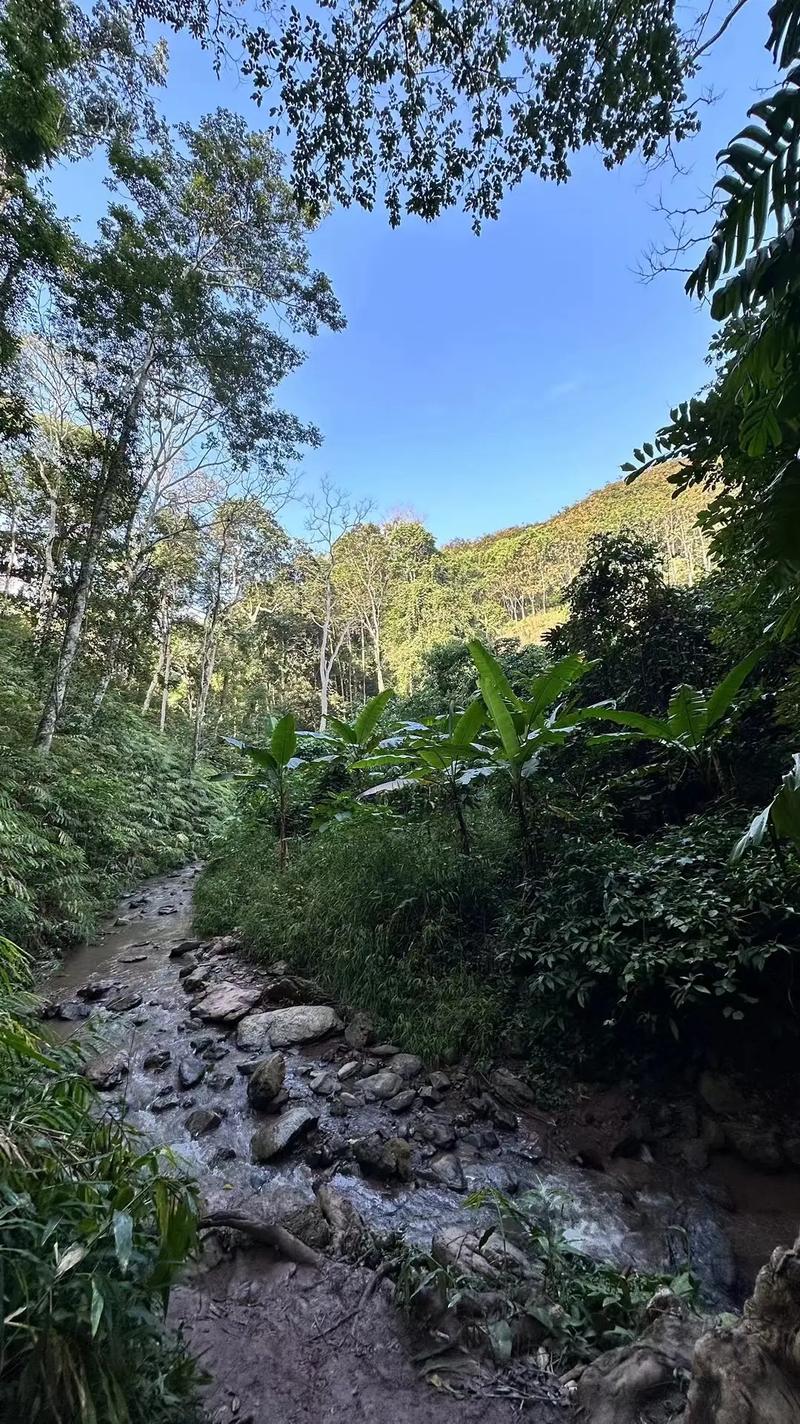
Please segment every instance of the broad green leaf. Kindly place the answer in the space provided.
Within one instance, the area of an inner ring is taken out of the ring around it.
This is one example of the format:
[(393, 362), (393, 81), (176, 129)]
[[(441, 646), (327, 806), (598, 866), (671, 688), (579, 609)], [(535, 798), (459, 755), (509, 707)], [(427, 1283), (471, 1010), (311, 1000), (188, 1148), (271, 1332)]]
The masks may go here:
[(475, 699), (466, 709), (456, 721), (452, 733), (452, 742), (459, 745), (467, 746), (474, 740), (484, 723), (485, 719), (485, 709), (481, 699)]
[(468, 642), (468, 649), (473, 662), (477, 668), (481, 684), (486, 680), (491, 682), (496, 690), (497, 694), (514, 707), (521, 710), (524, 705), (514, 692), (506, 675), (499, 663), (480, 641), (476, 639)]
[(354, 728), (347, 723), (330, 715), (326, 719), (327, 723), (327, 727), (332, 729), (340, 739), (350, 745), (356, 745), (359, 739)]
[(285, 767), (296, 751), (297, 743), (296, 721), (294, 715), (289, 713), (278, 721), (273, 731), (271, 739), (271, 751), (276, 761), (280, 767)]
[(536, 677), (531, 684), (531, 698), (525, 703), (532, 721), (540, 715), (562, 696), (564, 692), (585, 674), (593, 664), (587, 662), (578, 654), (573, 654), (560, 659), (552, 668)]
[(375, 753), (360, 759), (351, 764), (353, 770), (370, 770), (387, 766), (394, 766), (414, 759), (411, 753), (405, 750), (399, 750), (395, 753)]
[(115, 1211), (113, 1215), (113, 1229), (116, 1255), (123, 1274), (127, 1271), (130, 1260), (132, 1249), (133, 1223), (131, 1216), (127, 1212)]
[(359, 800), (365, 800), (381, 794), (387, 794), (411, 785), (417, 784), (419, 780), (419, 774), (413, 772), (406, 775), (402, 775), (393, 779), (376, 785), (360, 793)]
[(726, 714), (743, 683), (764, 655), (765, 645), (761, 644), (754, 649), (732, 669), (708, 697), (706, 712), (706, 719), (708, 728), (712, 727)]
[(97, 1286), (95, 1279), (92, 1277), (91, 1288), (91, 1306), (90, 1313), (91, 1335), (93, 1339), (96, 1335), (104, 1309), (104, 1298)]
[(488, 677), (481, 677), (480, 682), (482, 695), (502, 744), (507, 757), (512, 760), (518, 756), (520, 751), (520, 741), (510, 712), (496, 684)]
[(363, 745), (372, 734), (389, 702), (393, 699), (395, 692), (391, 689), (385, 689), (367, 702), (357, 717), (354, 728), (357, 741)]
[(766, 807), (754, 817), (746, 831), (735, 845), (730, 858), (735, 862), (740, 859), (748, 848), (755, 848), (761, 845), (768, 829), (772, 803)]
[(669, 741), (672, 737), (669, 725), (652, 717), (632, 711), (622, 709), (597, 707), (593, 709), (586, 709), (593, 719), (608, 721), (641, 733), (652, 740)]
[(687, 741), (694, 750), (698, 747), (707, 729), (707, 707), (706, 700), (702, 692), (683, 684), (676, 689), (668, 705), (668, 717), (670, 733), (673, 740)]
[(247, 745), (244, 748), (245, 753), (258, 767), (275, 772), (279, 771), (278, 764), (272, 752), (267, 748), (258, 747)]

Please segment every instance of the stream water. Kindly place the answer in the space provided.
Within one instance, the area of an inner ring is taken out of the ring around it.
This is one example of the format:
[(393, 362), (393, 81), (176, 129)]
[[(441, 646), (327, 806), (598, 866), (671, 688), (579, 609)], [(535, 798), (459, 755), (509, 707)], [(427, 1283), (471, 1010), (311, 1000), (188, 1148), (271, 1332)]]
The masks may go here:
[[(124, 1052), (129, 1072), (106, 1094), (151, 1141), (171, 1147), (190, 1166), (211, 1209), (249, 1209), (274, 1220), (312, 1201), (321, 1175), (352, 1200), (368, 1224), (380, 1230), (396, 1230), (425, 1247), (442, 1225), (475, 1225), (481, 1214), (463, 1204), (466, 1194), (493, 1185), (510, 1194), (540, 1187), (557, 1198), (568, 1238), (587, 1254), (623, 1265), (659, 1270), (680, 1265), (688, 1254), (710, 1304), (729, 1305), (737, 1293), (735, 1262), (723, 1212), (699, 1182), (660, 1180), (656, 1169), (634, 1190), (607, 1173), (582, 1169), (551, 1149), (536, 1114), (517, 1113), (517, 1129), (495, 1130), (467, 1107), (470, 1091), (453, 1071), (453, 1087), (431, 1102), (418, 1098), (406, 1113), (394, 1113), (382, 1102), (341, 1105), (338, 1083), (331, 1096), (318, 1096), (309, 1081), (318, 1069), (330, 1074), (347, 1061), (357, 1059), (362, 1069), (371, 1051), (354, 1052), (337, 1032), (316, 1042), (284, 1049), (289, 1106), (307, 1105), (319, 1116), (315, 1156), (304, 1139), (279, 1158), (260, 1166), (251, 1159), (250, 1140), (255, 1128), (271, 1119), (249, 1107), (246, 1075), (257, 1055), (237, 1047), (235, 1026), (203, 1022), (191, 1012), (198, 997), (186, 992), (179, 976), (184, 960), (170, 956), (170, 948), (191, 935), (191, 899), (196, 870), (191, 867), (145, 884), (126, 897), (97, 940), (70, 954), (41, 986), (53, 1012), (75, 1016), (50, 1020), (55, 1033), (91, 1035), (99, 1052)], [(412, 1148), (413, 1180), (386, 1184), (361, 1174), (347, 1148), (353, 1140), (372, 1132), (409, 1138)], [(204, 982), (268, 988), (269, 974), (212, 944), (198, 947), (196, 956)], [(455, 1189), (431, 1179), (430, 1161), (434, 1151), (422, 1134), (435, 1124), (454, 1137), (453, 1153), (464, 1179)], [(202, 1107), (220, 1117), (214, 1129), (193, 1138), (186, 1124), (190, 1113)], [(115, 981), (90, 1003), (78, 995), (90, 979)], [(320, 1165), (319, 1142), (331, 1144), (328, 1162)], [(144, 1067), (145, 1058), (162, 1066)]]

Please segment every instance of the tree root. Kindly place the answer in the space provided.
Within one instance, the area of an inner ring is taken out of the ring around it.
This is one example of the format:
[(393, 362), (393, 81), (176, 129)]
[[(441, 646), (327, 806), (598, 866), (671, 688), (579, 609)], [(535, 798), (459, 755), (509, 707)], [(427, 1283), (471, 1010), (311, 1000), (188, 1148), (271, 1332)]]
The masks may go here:
[(212, 1213), (201, 1218), (198, 1225), (201, 1230), (212, 1230), (226, 1228), (240, 1232), (260, 1244), (267, 1245), (284, 1257), (296, 1263), (322, 1269), (324, 1258), (280, 1225), (268, 1223), (261, 1219), (233, 1211), (227, 1212), (222, 1211)]

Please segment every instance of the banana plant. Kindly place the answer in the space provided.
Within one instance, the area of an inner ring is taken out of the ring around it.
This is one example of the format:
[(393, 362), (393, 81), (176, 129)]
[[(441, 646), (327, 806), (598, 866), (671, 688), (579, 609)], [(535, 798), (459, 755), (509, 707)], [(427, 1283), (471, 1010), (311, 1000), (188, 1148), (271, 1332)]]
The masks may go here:
[(413, 785), (423, 785), (433, 792), (443, 792), (456, 820), (464, 854), (469, 856), (471, 848), (469, 832), (463, 805), (464, 789), (475, 776), (485, 774), (485, 768), (475, 765), (484, 755), (484, 749), (475, 741), (485, 721), (485, 709), (480, 699), (475, 699), (461, 715), (451, 708), (449, 712), (426, 723), (405, 723), (398, 737), (387, 739), (396, 743), (395, 750), (379, 750), (355, 763), (354, 768), (372, 770), (392, 767), (398, 774), (369, 788), (360, 795), (362, 801)]
[(502, 667), (480, 641), (472, 640), (468, 645), (471, 658), (478, 672), (481, 695), (488, 714), (489, 730), (484, 739), (487, 768), (508, 778), (519, 825), (525, 869), (531, 869), (531, 839), (526, 807), (525, 784), (537, 769), (541, 752), (547, 747), (563, 743), (594, 710), (590, 708), (572, 709), (569, 704), (571, 690), (593, 665), (576, 654), (565, 657), (532, 680), (529, 698), (521, 698), (514, 691)]
[(296, 755), (298, 736), (295, 718), (291, 713), (277, 719), (271, 719), (271, 733), (268, 747), (249, 744), (233, 737), (226, 737), (225, 741), (248, 757), (253, 764), (253, 770), (234, 774), (233, 778), (251, 789), (266, 790), (274, 795), (277, 805), (278, 843), (279, 866), (282, 871), (286, 866), (288, 849), (287, 820), (289, 801), (289, 780), (292, 772), (305, 765), (304, 761)]
[(762, 644), (753, 650), (732, 669), (710, 694), (684, 684), (676, 689), (669, 703), (666, 718), (660, 719), (643, 714), (609, 707), (590, 709), (593, 718), (615, 723), (627, 729), (621, 733), (592, 737), (595, 743), (614, 741), (618, 739), (656, 741), (683, 754), (686, 758), (702, 769), (708, 759), (719, 782), (723, 776), (714, 749), (714, 741), (729, 717), (740, 689), (763, 655), (766, 645)]
[(778, 790), (771, 802), (756, 815), (745, 832), (736, 844), (731, 857), (734, 862), (740, 860), (747, 850), (761, 845), (768, 834), (779, 856), (779, 841), (790, 840), (796, 849), (800, 849), (800, 753), (794, 753), (792, 760), (792, 769), (783, 776)]
[(350, 722), (328, 715), (325, 730), (315, 734), (316, 739), (332, 744), (331, 757), (340, 757), (350, 760), (365, 757), (379, 745), (382, 735), (378, 729), (379, 722), (388, 705), (395, 695), (393, 689), (386, 689), (367, 701), (355, 719)]

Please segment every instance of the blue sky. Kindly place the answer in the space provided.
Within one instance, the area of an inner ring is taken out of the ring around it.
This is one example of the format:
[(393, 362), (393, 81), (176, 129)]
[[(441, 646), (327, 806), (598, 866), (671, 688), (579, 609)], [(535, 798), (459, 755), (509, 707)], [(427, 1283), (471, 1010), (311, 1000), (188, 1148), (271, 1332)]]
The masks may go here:
[[(686, 206), (712, 185), (715, 154), (741, 126), (758, 84), (770, 84), (775, 75), (764, 49), (767, 0), (751, 0), (714, 51), (701, 77), (722, 95), (704, 114), (704, 131), (679, 152), (690, 173), (677, 179), (666, 170), (648, 175), (636, 160), (609, 174), (593, 152), (578, 157), (571, 182), (559, 188), (530, 179), (506, 199), (501, 219), (474, 236), (467, 217), (454, 211), (430, 224), (411, 219), (392, 232), (382, 211), (335, 211), (310, 238), (314, 261), (330, 275), (349, 322), (344, 334), (323, 334), (312, 343), (307, 361), (280, 389), (281, 402), (321, 428), (325, 444), (304, 460), (303, 482), (307, 489), (324, 473), (359, 497), (370, 496), (380, 512), (412, 508), (443, 542), (546, 517), (618, 475), (619, 464), (666, 419), (670, 405), (692, 394), (707, 377), (703, 360), (712, 326), (705, 312), (685, 297), (677, 273), (643, 284), (634, 271), (646, 246), (665, 237), (664, 218), (652, 210), (660, 192), (673, 206)], [(233, 70), (218, 80), (194, 43), (171, 39), (171, 72), (164, 105), (170, 118), (192, 120), (220, 104), (241, 110), (256, 127), (261, 120), (246, 83)], [(99, 168), (85, 166), (53, 175), (56, 196), (64, 209), (88, 222), (102, 203)], [(286, 521), (300, 531), (303, 514), (295, 508)]]

